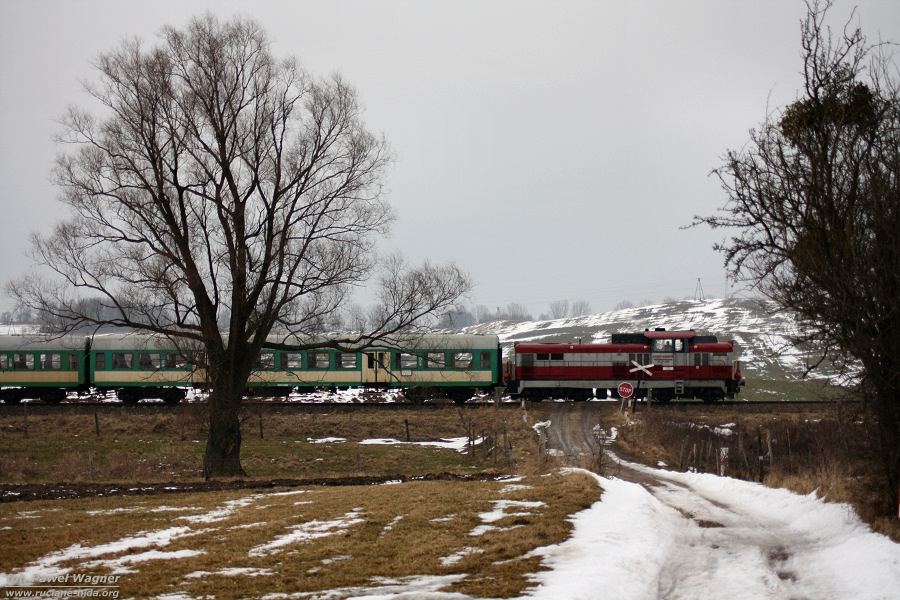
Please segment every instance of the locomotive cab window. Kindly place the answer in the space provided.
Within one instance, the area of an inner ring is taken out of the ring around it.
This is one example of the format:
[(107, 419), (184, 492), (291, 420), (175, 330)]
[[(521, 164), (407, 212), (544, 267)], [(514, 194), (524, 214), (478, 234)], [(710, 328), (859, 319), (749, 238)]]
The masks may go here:
[(683, 352), (685, 349), (685, 344), (683, 339), (656, 339), (652, 341), (652, 352)]
[(471, 369), (473, 365), (473, 352), (453, 352), (453, 368), (458, 369)]
[(13, 355), (13, 368), (16, 370), (34, 370), (35, 366), (35, 359), (33, 354), (17, 353)]

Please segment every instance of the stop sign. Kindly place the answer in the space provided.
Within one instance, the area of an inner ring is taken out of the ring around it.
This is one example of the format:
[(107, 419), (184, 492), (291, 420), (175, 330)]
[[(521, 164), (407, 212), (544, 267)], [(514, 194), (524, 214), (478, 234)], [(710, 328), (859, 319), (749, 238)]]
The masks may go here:
[(629, 398), (632, 396), (634, 389), (631, 383), (626, 382), (622, 382), (618, 387), (618, 393), (621, 398)]

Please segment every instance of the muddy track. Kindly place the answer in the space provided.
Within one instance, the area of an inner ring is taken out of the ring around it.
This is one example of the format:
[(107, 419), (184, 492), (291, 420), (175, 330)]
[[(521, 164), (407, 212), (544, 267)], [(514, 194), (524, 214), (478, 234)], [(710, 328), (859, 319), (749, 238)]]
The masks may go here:
[(399, 475), (378, 477), (358, 476), (331, 478), (212, 481), (182, 482), (144, 484), (103, 484), (81, 483), (39, 484), (0, 484), (0, 503), (42, 500), (51, 500), (105, 496), (135, 496), (208, 492), (234, 490), (257, 490), (322, 486), (343, 486), (376, 485), (392, 482), (425, 481), (480, 481), (494, 479), (502, 475), (493, 471), (468, 475), (460, 475), (449, 473), (440, 473), (411, 477)]

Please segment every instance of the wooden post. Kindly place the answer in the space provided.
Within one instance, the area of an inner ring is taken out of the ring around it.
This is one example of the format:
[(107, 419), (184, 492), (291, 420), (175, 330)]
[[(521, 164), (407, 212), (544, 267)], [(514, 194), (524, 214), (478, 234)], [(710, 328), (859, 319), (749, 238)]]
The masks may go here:
[(28, 413), (27, 408), (28, 404), (23, 402), (22, 407), (23, 405), (24, 427), (24, 438), (28, 440)]
[(409, 425), (409, 423), (408, 419), (405, 419), (406, 440), (408, 442), (412, 441), (411, 440)]
[(101, 439), (99, 438), (101, 437), (100, 432), (98, 414), (95, 408), (94, 415), (95, 431), (97, 439)]
[(260, 439), (264, 439), (263, 423), (262, 414), (261, 410), (258, 414), (259, 424), (259, 435)]
[(511, 468), (511, 454), (510, 456), (511, 447), (508, 440), (507, 427), (506, 421), (504, 419), (503, 426), (503, 445), (505, 457), (507, 468)]

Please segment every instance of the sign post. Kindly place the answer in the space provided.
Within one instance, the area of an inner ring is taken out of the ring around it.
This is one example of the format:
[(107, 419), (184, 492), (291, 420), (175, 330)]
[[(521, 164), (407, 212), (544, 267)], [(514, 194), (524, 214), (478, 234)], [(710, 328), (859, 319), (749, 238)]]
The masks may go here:
[[(631, 373), (638, 373), (638, 388), (639, 388), (645, 373), (648, 378), (652, 376), (651, 368), (656, 366), (652, 363), (644, 365), (635, 360), (630, 361), (635, 366), (628, 371)], [(652, 397), (652, 392), (648, 389), (647, 404), (648, 411), (649, 410)]]
[(622, 399), (620, 406), (620, 415), (623, 411), (626, 399), (630, 398), (634, 391), (633, 385), (628, 382), (623, 382), (619, 384), (617, 391), (619, 395)]

